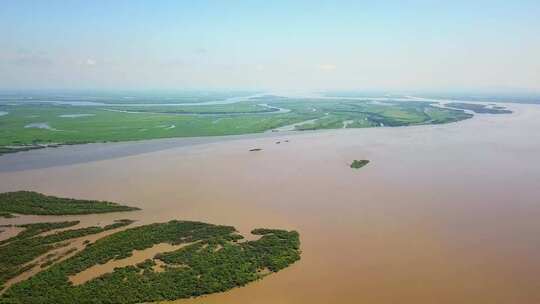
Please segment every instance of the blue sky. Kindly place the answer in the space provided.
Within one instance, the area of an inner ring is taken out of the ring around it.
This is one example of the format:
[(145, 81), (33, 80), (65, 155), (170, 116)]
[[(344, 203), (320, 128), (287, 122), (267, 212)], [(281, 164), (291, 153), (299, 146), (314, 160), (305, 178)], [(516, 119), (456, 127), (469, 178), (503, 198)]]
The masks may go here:
[(465, 89), (521, 89), (540, 90), (540, 3), (536, 1), (220, 1), (104, 1), (49, 0), (45, 1), (1, 0), (0, 12), (0, 88), (179, 88), (380, 89), (410, 90)]

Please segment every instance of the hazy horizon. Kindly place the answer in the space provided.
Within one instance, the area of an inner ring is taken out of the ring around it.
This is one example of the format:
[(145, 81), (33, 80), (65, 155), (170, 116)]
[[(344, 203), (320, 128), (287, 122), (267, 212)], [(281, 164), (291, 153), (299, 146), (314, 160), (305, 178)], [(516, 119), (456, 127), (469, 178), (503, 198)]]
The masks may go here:
[(411, 1), (407, 5), (394, 1), (375, 3), (364, 1), (271, 1), (236, 1), (232, 2), (212, 1), (91, 1), (4, 1), (0, 16), (0, 40), (4, 46), (0, 53), (0, 88), (4, 90), (38, 89), (117, 90), (151, 89), (156, 90), (187, 89), (312, 90), (371, 90), (395, 92), (425, 91), (540, 92), (540, 17), (540, 6), (534, 1), (487, 1), (440, 3), (425, 1)]

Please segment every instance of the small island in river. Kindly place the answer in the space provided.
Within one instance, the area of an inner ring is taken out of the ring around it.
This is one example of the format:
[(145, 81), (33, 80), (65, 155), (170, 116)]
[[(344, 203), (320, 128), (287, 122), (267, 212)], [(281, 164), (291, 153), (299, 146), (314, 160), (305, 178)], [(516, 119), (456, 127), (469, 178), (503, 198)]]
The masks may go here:
[(353, 160), (353, 161), (350, 165), (351, 168), (355, 169), (359, 169), (367, 165), (370, 161), (368, 160)]

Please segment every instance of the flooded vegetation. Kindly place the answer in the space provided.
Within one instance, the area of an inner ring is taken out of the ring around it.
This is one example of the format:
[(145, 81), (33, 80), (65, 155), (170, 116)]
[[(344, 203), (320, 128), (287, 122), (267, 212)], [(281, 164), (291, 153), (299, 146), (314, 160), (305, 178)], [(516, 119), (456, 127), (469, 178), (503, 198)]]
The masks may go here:
[(38, 235), (45, 232), (77, 225), (79, 222), (42, 223), (28, 224), (19, 226), (27, 229), (17, 235), (11, 238), (2, 241), (0, 248), (0, 287), (4, 287), (4, 285), (7, 281), (20, 275), (37, 265), (31, 262), (37, 258), (57, 248), (67, 246), (66, 241), (122, 227), (133, 223), (129, 220), (124, 220), (102, 227), (88, 227), (77, 229), (65, 230), (47, 235)]
[[(177, 250), (192, 243), (185, 243), (174, 245), (167, 243), (160, 243), (152, 246), (152, 247), (140, 250), (133, 250), (128, 257), (114, 259), (102, 264), (97, 264), (90, 267), (69, 277), (70, 282), (75, 285), (80, 285), (108, 273), (112, 273), (114, 269), (129, 266), (133, 266), (146, 261), (150, 257), (154, 264), (160, 263), (160, 267), (162, 271), (167, 265), (159, 260), (153, 258), (158, 254)], [(159, 271), (160, 269), (154, 269), (154, 271)]]

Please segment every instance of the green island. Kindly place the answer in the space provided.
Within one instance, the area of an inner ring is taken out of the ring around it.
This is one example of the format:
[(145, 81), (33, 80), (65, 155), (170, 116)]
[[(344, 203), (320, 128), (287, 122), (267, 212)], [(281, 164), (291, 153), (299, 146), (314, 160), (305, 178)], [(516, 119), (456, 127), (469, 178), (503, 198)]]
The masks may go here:
[(468, 110), (475, 112), (473, 113), (486, 114), (510, 114), (513, 112), (512, 111), (500, 106), (488, 106), (484, 104), (461, 103), (456, 102), (452, 102), (450, 103), (446, 103), (445, 106), (452, 108)]
[[(244, 285), (285, 268), (300, 259), (300, 248), (299, 234), (295, 231), (290, 231), (267, 229), (256, 229), (251, 232), (261, 237), (256, 241), (241, 241), (242, 237), (236, 231), (234, 227), (215, 225), (197, 222), (175, 220), (165, 223), (158, 223), (127, 229), (102, 238), (84, 248), (72, 256), (49, 267), (25, 281), (12, 285), (0, 296), (0, 303), (41, 303), (135, 303), (188, 298), (227, 290)], [(132, 250), (143, 250), (160, 243), (179, 244), (187, 244), (177, 250), (158, 254), (152, 258), (136, 265), (116, 268), (111, 272), (78, 285), (71, 283), (69, 277), (93, 266), (128, 257), (132, 254)], [(3, 267), (9, 267), (13, 261), (8, 261), (2, 256)], [(155, 268), (157, 262), (162, 266), (158, 272)], [(13, 253), (9, 258), (17, 260), (17, 256)], [(0, 247), (7, 255), (9, 250)]]
[(12, 213), (19, 214), (46, 215), (73, 215), (90, 214), (139, 210), (139, 208), (120, 205), (115, 203), (103, 201), (85, 200), (58, 197), (46, 195), (31, 191), (18, 191), (10, 192), (0, 193), (0, 217), (8, 218), (13, 217)]
[(353, 161), (350, 166), (351, 168), (355, 169), (359, 169), (367, 165), (370, 161), (368, 160), (353, 160)]
[[(450, 123), (470, 118), (473, 116), (459, 109), (450, 109), (438, 107), (429, 102), (417, 101), (384, 101), (336, 98), (288, 98), (270, 95), (266, 95), (250, 98), (244, 95), (226, 94), (222, 96), (217, 93), (209, 96), (197, 95), (184, 97), (197, 102), (188, 104), (181, 98), (174, 99), (158, 98), (143, 95), (133, 99), (123, 99), (116, 96), (105, 96), (98, 100), (98, 104), (88, 104), (89, 100), (82, 98), (68, 98), (56, 96), (35, 96), (32, 102), (5, 97), (0, 99), (0, 111), (5, 114), (0, 116), (0, 154), (64, 145), (105, 142), (140, 140), (160, 138), (233, 135), (274, 131), (299, 131), (324, 129), (363, 128), (386, 126), (401, 126)], [(223, 100), (232, 96), (243, 97), (237, 102), (220, 104)], [(209, 99), (216, 102), (208, 105)], [(37, 102), (41, 99), (49, 102)], [(198, 102), (203, 99), (205, 103)]]

